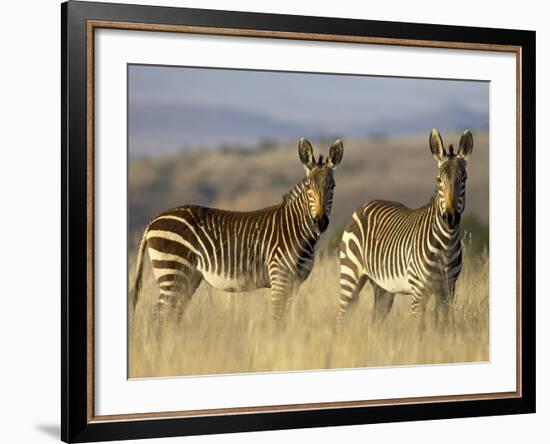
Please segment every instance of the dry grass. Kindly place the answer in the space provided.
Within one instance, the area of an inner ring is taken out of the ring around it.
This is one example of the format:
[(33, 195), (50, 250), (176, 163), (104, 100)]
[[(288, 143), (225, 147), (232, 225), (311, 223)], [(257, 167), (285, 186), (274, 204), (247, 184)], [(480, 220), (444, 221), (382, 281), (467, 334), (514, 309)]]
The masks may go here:
[(486, 254), (466, 261), (458, 284), (456, 301), (453, 312), (454, 328), (445, 332), (435, 329), (430, 315), (423, 336), (419, 336), (418, 323), (411, 316), (408, 296), (398, 295), (391, 313), (383, 324), (377, 328), (370, 322), (373, 297), (371, 288), (367, 285), (363, 290), (356, 308), (349, 317), (345, 329), (338, 335), (334, 335), (333, 324), (339, 300), (338, 261), (336, 257), (317, 258), (313, 272), (295, 297), (283, 324), (276, 329), (270, 319), (270, 293), (268, 289), (244, 293), (227, 293), (213, 289), (203, 282), (195, 294), (181, 324), (167, 326), (161, 344), (154, 333), (152, 313), (157, 290), (149, 265), (145, 265), (144, 284), (136, 312), (130, 319), (129, 343), (129, 377), (140, 377), (197, 375), (381, 366), (487, 361), (489, 357), (489, 313), (488, 290), (489, 259)]

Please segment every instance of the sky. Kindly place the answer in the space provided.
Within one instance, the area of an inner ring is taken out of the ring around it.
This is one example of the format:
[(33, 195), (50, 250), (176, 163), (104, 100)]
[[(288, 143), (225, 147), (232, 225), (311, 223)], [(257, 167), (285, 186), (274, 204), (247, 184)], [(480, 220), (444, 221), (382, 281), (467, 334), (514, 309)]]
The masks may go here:
[(314, 139), (323, 136), (335, 136), (343, 138), (427, 133), (435, 127), (441, 130), (484, 129), (489, 126), (489, 82), (448, 80), (282, 72), (138, 65), (129, 65), (128, 100), (129, 146), (130, 155), (154, 155), (201, 147), (252, 147), (264, 140), (286, 142), (303, 137)]

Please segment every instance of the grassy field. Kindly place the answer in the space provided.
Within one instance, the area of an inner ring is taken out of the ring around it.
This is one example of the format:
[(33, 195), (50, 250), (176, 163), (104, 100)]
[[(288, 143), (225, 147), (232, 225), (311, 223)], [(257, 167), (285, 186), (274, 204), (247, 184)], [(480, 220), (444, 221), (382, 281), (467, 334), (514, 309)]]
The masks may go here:
[[(459, 281), (456, 305), (454, 309), (455, 328), (443, 334), (435, 330), (429, 321), (423, 338), (419, 337), (416, 324), (410, 313), (410, 302), (407, 296), (397, 296), (390, 317), (377, 329), (371, 323), (372, 289), (366, 285), (357, 307), (341, 335), (334, 336), (333, 323), (339, 301), (339, 268), (335, 254), (343, 227), (352, 213), (361, 203), (378, 198), (400, 201), (411, 207), (417, 207), (427, 202), (434, 192), (436, 165), (429, 150), (427, 135), (387, 138), (344, 140), (345, 150), (342, 164), (335, 173), (336, 189), (329, 228), (318, 245), (314, 270), (295, 297), (283, 324), (276, 330), (271, 323), (270, 294), (269, 289), (239, 294), (223, 293), (202, 282), (189, 306), (181, 324), (168, 326), (160, 345), (154, 332), (152, 314), (157, 291), (149, 265), (145, 266), (144, 284), (136, 314), (130, 313), (129, 345), (129, 377), (192, 375), (441, 363), (484, 361), (489, 359), (488, 328), (488, 256), (485, 252), (488, 246), (489, 172), (488, 132), (474, 133), (474, 151), (468, 164), (466, 211), (462, 223), (469, 248), (469, 254)], [(158, 212), (181, 204), (192, 203), (238, 211), (257, 209), (281, 202), (281, 196), (302, 178), (304, 173), (297, 156), (296, 143), (260, 146), (255, 150), (186, 151), (176, 155), (154, 158), (131, 158), (129, 165), (129, 235), (128, 250), (130, 263), (136, 258), (136, 248), (147, 222)], [(331, 141), (314, 141), (314, 153), (327, 154)], [(445, 142), (457, 144), (460, 134), (443, 134)]]
[[(419, 337), (418, 322), (411, 316), (409, 296), (397, 295), (392, 311), (384, 323), (377, 327), (371, 323), (372, 289), (367, 285), (363, 290), (356, 308), (349, 316), (345, 328), (338, 334), (334, 333), (333, 326), (339, 298), (338, 261), (335, 255), (318, 258), (312, 273), (295, 297), (283, 323), (276, 329), (270, 319), (270, 293), (268, 289), (244, 293), (227, 293), (213, 289), (205, 281), (201, 284), (188, 308), (181, 324), (167, 326), (159, 344), (155, 333), (152, 315), (157, 293), (156, 286), (149, 267), (144, 275), (144, 285), (135, 314), (130, 316), (129, 342), (129, 377), (178, 376), (339, 368), (488, 361), (489, 357), (489, 317), (488, 284), (489, 262), (486, 253), (467, 259), (458, 283), (456, 302), (453, 308), (454, 329), (444, 332), (435, 328), (432, 317), (428, 315), (424, 335)], [(433, 301), (427, 308), (433, 311)]]

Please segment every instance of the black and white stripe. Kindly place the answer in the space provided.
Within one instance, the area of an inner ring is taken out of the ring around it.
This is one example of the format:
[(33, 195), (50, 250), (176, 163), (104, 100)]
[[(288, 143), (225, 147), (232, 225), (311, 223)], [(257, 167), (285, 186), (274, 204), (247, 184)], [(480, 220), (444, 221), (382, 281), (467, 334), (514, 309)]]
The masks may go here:
[(167, 308), (181, 317), (193, 294), (203, 279), (216, 288), (230, 292), (245, 291), (261, 288), (272, 288), (273, 318), (280, 318), (293, 293), (308, 276), (313, 266), (315, 245), (321, 234), (328, 226), (334, 187), (333, 169), (340, 163), (343, 153), (343, 144), (338, 139), (331, 147), (327, 161), (323, 162), (322, 156), (316, 162), (311, 144), (303, 138), (299, 144), (299, 155), (307, 173), (304, 179), (285, 195), (281, 204), (256, 211), (240, 212), (222, 210), (193, 205), (186, 205), (166, 211), (156, 216), (149, 224), (144, 234), (139, 248), (136, 277), (133, 294), (135, 307), (139, 295), (144, 255), (147, 249), (151, 262), (154, 275), (159, 287), (158, 309), (162, 313)]
[(340, 304), (336, 320), (341, 321), (350, 305), (356, 301), (359, 293), (366, 282), (371, 282), (374, 288), (374, 318), (384, 319), (391, 309), (395, 293), (411, 294), (412, 311), (416, 316), (424, 313), (427, 300), (433, 294), (436, 298), (436, 313), (446, 317), (454, 296), (456, 282), (461, 270), (462, 256), (460, 233), (460, 217), (465, 205), (466, 162), (473, 149), (473, 139), (470, 131), (465, 131), (461, 138), (458, 153), (454, 154), (452, 144), (447, 153), (438, 130), (433, 130), (430, 136), (430, 148), (438, 164), (439, 171), (436, 191), (429, 204), (417, 209), (410, 209), (398, 203), (383, 201), (371, 201), (358, 208), (352, 216), (343, 233), (340, 252), (341, 273), (340, 278), (341, 289)]

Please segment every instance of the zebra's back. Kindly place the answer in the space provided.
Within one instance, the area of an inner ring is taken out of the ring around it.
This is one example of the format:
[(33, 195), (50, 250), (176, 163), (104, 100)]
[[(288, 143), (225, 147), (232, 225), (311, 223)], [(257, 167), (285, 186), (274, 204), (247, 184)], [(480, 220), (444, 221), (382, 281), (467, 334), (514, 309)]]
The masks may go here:
[(186, 205), (169, 210), (159, 214), (150, 223), (147, 232), (147, 241), (155, 275), (158, 281), (159, 268), (164, 271), (167, 267), (175, 269), (192, 268), (201, 273), (202, 277), (214, 287), (227, 291), (247, 291), (255, 288), (270, 287), (265, 258), (271, 253), (269, 246), (276, 234), (276, 207), (250, 212), (237, 212), (216, 209), (194, 205)]

